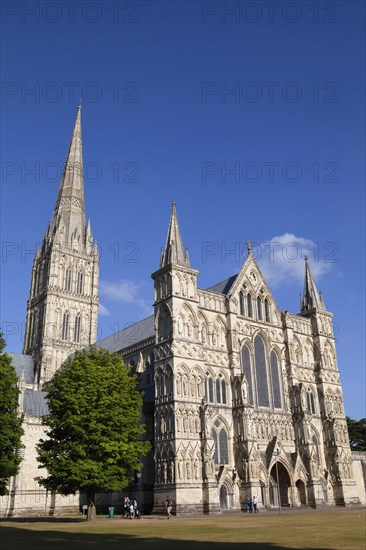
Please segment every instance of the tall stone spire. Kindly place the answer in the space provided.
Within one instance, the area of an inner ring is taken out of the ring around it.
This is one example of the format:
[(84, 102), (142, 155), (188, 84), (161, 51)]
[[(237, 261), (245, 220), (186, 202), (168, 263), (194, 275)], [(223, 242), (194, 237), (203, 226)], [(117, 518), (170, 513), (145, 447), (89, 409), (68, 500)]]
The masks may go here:
[(57, 233), (61, 241), (68, 243), (73, 239), (81, 239), (83, 245), (85, 242), (85, 234), (86, 226), (84, 196), (84, 185), (82, 147), (81, 118), (81, 105), (79, 105), (73, 132), (64, 168), (61, 182), (56, 202), (51, 225), (51, 231), (53, 235)]
[(82, 349), (94, 343), (96, 339), (98, 304), (99, 258), (95, 240), (94, 242), (90, 223), (86, 224), (85, 211), (81, 127), (81, 106), (79, 105), (75, 124), (65, 164), (51, 223), (48, 227), (43, 240), (42, 247), (38, 249), (34, 259), (29, 299), (27, 305), (27, 315), (24, 348), (24, 353), (32, 355), (34, 362), (35, 380), (41, 384), (50, 379), (67, 357), (78, 349)]
[(165, 248), (161, 260), (161, 267), (165, 267), (167, 265), (172, 264), (190, 267), (188, 255), (185, 254), (182, 241), (176, 210), (176, 205), (173, 200), (172, 207), (172, 211), (168, 233)]
[(304, 288), (304, 292), (301, 301), (301, 312), (306, 312), (318, 307), (325, 308), (324, 303), (321, 295), (318, 291), (310, 269), (309, 261), (307, 256), (305, 256), (305, 269)]

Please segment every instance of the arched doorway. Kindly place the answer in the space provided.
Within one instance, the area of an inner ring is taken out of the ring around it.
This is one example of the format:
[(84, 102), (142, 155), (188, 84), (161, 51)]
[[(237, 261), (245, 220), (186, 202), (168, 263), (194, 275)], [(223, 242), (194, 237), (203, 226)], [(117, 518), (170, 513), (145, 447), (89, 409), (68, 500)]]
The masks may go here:
[[(281, 506), (290, 506), (290, 492), (291, 484), (289, 475), (287, 470), (281, 462), (277, 462), (277, 467), (274, 465), (271, 470), (270, 477), (269, 493), (270, 499), (270, 504), (273, 506), (278, 506), (279, 498), (280, 499)], [(278, 474), (279, 480), (277, 480), (277, 469), (278, 467)]]
[(302, 505), (306, 505), (306, 491), (304, 482), (300, 480), (299, 479), (296, 483), (297, 493), (298, 500)]
[(226, 485), (223, 484), (220, 488), (220, 507), (222, 510), (226, 510), (229, 508), (228, 503), (228, 493)]

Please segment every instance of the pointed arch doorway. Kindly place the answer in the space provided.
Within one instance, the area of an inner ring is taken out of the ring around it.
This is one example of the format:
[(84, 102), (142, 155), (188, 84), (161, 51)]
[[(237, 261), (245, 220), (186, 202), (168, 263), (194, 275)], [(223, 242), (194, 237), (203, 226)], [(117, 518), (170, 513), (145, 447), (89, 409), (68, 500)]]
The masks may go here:
[(278, 506), (280, 501), (281, 506), (289, 506), (291, 503), (291, 497), (290, 493), (291, 489), (291, 483), (289, 474), (287, 470), (284, 465), (280, 462), (278, 462), (278, 480), (277, 477), (276, 465), (273, 466), (270, 473), (270, 481), (269, 490), (270, 506)]
[(229, 507), (229, 497), (227, 488), (225, 484), (223, 484), (222, 486), (221, 484), (219, 496), (220, 496), (220, 506), (221, 510), (227, 510)]

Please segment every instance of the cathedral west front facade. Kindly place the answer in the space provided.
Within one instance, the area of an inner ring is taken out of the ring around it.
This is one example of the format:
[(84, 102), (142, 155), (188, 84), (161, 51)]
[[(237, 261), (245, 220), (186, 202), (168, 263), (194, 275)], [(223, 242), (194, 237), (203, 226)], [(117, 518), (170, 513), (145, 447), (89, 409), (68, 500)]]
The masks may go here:
[[(172, 498), (177, 514), (211, 514), (243, 508), (246, 498), (256, 496), (260, 507), (342, 505), (365, 503), (365, 458), (351, 456), (331, 316), (318, 290), (306, 258), (304, 268), (304, 289), (298, 314), (279, 310), (247, 243), (247, 256), (239, 273), (206, 289), (198, 288), (198, 274), (183, 245), (174, 202), (167, 237), (157, 270), (152, 275), (154, 290), (154, 314), (96, 344), (120, 354), (138, 375), (140, 388), (144, 391), (143, 419), (153, 448), (145, 459), (141, 480), (129, 489), (138, 494), (144, 513), (161, 513), (168, 495)], [(19, 375), (22, 392), (20, 407), (25, 416), (25, 438), (28, 442), (20, 474), (10, 481), (10, 495), (1, 499), (3, 516), (37, 512), (37, 506), (48, 514), (78, 509), (78, 497), (48, 497), (32, 478), (39, 474), (33, 445), (43, 434), (39, 418), (46, 412), (42, 384), (49, 379), (71, 353), (95, 343), (97, 320), (99, 261), (97, 248), (85, 216), (81, 131), (81, 112), (79, 108), (53, 217), (34, 262), (28, 306), (24, 354), (11, 354)], [(100, 503), (121, 505), (122, 494), (100, 496)]]

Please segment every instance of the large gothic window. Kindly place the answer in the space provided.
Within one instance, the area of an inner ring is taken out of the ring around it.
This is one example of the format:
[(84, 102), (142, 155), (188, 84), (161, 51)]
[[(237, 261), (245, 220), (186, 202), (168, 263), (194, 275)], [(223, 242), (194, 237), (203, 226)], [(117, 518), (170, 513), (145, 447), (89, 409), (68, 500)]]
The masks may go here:
[(239, 294), (239, 303), (240, 315), (244, 315), (244, 298), (242, 290)]
[(64, 340), (68, 340), (68, 335), (69, 319), (69, 315), (68, 313), (64, 313), (63, 317), (61, 335), (61, 339)]
[(257, 398), (258, 406), (269, 407), (268, 377), (267, 373), (265, 351), (264, 342), (260, 336), (256, 336), (254, 343), (255, 367), (256, 378), (257, 394)]
[(76, 291), (78, 294), (82, 294), (83, 292), (84, 280), (84, 276), (82, 272), (79, 272), (77, 276), (77, 286)]
[(253, 405), (253, 390), (252, 375), (251, 368), (250, 353), (248, 348), (245, 344), (242, 349), (242, 354), (241, 352), (242, 360), (242, 369), (247, 381), (248, 395), (248, 400), (249, 404)]
[(71, 269), (67, 269), (65, 273), (64, 284), (64, 290), (69, 291), (71, 290)]
[(248, 293), (247, 296), (247, 311), (248, 317), (252, 318), (253, 317), (253, 313), (252, 298), (250, 293)]
[(78, 315), (75, 317), (74, 336), (74, 342), (80, 342), (80, 335), (81, 319), (80, 315)]
[(273, 407), (278, 409), (282, 408), (281, 390), (279, 374), (279, 370), (278, 359), (276, 353), (272, 350), (270, 357), (271, 380), (272, 384), (272, 391)]

